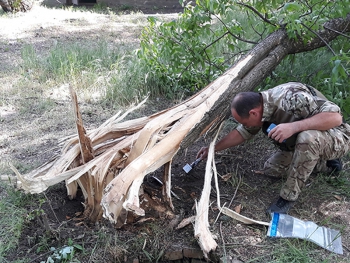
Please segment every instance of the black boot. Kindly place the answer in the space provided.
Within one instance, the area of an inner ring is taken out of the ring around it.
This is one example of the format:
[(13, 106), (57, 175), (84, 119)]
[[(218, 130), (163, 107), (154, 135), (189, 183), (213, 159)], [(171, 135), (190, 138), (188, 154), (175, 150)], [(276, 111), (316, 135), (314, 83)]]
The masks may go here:
[(287, 214), (289, 210), (294, 204), (295, 203), (294, 201), (290, 201), (286, 200), (281, 197), (279, 197), (279, 199), (268, 208), (266, 212), (269, 214), (273, 213)]
[(337, 173), (339, 173), (342, 169), (342, 163), (340, 159), (335, 159), (331, 160), (327, 160), (326, 165), (332, 169), (332, 172)]

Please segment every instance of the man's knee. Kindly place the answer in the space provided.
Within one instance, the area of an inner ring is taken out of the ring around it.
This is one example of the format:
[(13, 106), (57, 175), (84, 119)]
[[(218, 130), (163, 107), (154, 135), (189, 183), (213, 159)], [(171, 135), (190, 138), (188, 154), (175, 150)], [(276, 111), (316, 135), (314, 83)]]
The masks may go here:
[(304, 155), (311, 157), (312, 155), (312, 159), (317, 158), (321, 155), (322, 149), (322, 144), (327, 142), (324, 140), (324, 136), (321, 131), (312, 130), (308, 130), (300, 133), (297, 138), (295, 151), (299, 154)]
[(310, 130), (306, 130), (308, 131), (304, 131), (299, 134), (296, 141), (296, 145), (299, 149), (305, 147), (309, 147), (309, 145), (312, 145), (318, 143), (319, 139), (318, 141), (319, 136), (318, 131)]
[(266, 175), (279, 178), (286, 174), (286, 172), (290, 165), (292, 156), (292, 152), (287, 152), (279, 151), (274, 154), (265, 162), (264, 167), (264, 172)]

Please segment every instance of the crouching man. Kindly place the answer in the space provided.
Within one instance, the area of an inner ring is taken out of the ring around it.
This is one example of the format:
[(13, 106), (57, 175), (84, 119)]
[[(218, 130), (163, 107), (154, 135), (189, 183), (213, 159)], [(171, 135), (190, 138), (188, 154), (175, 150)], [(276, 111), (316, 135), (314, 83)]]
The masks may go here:
[[(236, 95), (231, 103), (231, 113), (239, 124), (236, 129), (230, 132), (217, 143), (215, 147), (216, 152), (238, 145), (250, 139), (261, 130), (267, 134), (283, 150), (277, 152), (264, 163), (264, 173), (269, 176), (280, 177), (287, 174), (287, 179), (281, 189), (279, 199), (267, 209), (267, 213), (287, 213), (297, 199), (308, 178), (312, 172), (339, 172), (342, 168), (340, 158), (348, 152), (350, 147), (350, 125), (343, 122), (341, 112), (339, 107), (325, 98), (320, 92), (310, 86), (295, 82), (290, 82), (259, 93), (255, 92), (243, 92)], [(197, 157), (206, 158), (208, 153), (208, 147), (204, 147), (198, 152)]]

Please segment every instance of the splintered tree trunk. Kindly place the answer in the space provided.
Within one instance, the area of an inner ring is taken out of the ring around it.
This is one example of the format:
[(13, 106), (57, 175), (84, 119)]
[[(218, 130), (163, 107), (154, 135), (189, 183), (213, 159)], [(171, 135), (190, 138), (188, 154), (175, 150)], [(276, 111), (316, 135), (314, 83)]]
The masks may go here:
[(24, 12), (28, 11), (33, 7), (34, 1), (32, 0), (0, 0), (0, 5), (6, 13), (7, 12)]
[[(104, 210), (104, 217), (115, 223), (124, 208), (142, 216), (145, 212), (140, 209), (138, 191), (144, 176), (172, 160), (174, 156), (181, 147), (187, 147), (189, 144), (198, 139), (201, 133), (205, 132), (221, 123), (227, 117), (229, 113), (228, 107), (233, 96), (239, 91), (250, 90), (256, 86), (248, 80), (258, 66), (260, 75), (253, 79), (259, 83), (274, 68), (287, 53), (283, 50), (276, 54), (276, 46), (286, 37), (281, 30), (278, 34), (274, 34), (260, 44), (255, 47), (254, 50), (243, 58), (224, 74), (204, 89), (184, 102), (173, 108), (168, 110), (158, 117), (148, 123), (141, 131), (138, 139), (131, 150), (130, 157), (133, 156), (134, 159), (128, 160), (128, 164), (119, 175), (114, 178), (105, 189), (105, 193), (102, 199), (102, 206)], [(167, 127), (167, 132), (163, 134), (161, 139), (154, 140), (158, 136), (160, 129)], [(156, 142), (149, 146), (148, 142)]]
[(61, 156), (26, 175), (16, 174), (22, 183), (22, 188), (31, 193), (38, 193), (61, 181), (66, 180), (69, 195), (74, 196), (78, 183), (82, 189), (89, 209), (94, 211), (85, 214), (93, 221), (98, 220), (102, 215), (114, 223), (127, 224), (127, 212), (130, 211), (139, 216), (145, 215), (145, 211), (140, 206), (139, 197), (142, 183), (145, 175), (165, 165), (164, 184), (165, 200), (172, 206), (170, 193), (171, 185), (170, 179), (172, 159), (179, 150), (188, 147), (204, 133), (211, 134), (230, 113), (229, 109), (230, 101), (239, 92), (253, 90), (281, 61), (288, 54), (312, 50), (324, 45), (337, 37), (339, 32), (350, 32), (350, 15), (345, 19), (336, 19), (327, 23), (327, 28), (333, 29), (319, 32), (317, 38), (305, 44), (302, 39), (295, 41), (289, 40), (285, 31), (281, 29), (273, 33), (254, 47), (251, 51), (238, 61), (220, 77), (205, 88), (187, 100), (173, 107), (150, 116), (129, 121), (122, 122), (123, 116), (116, 115), (94, 130), (86, 132), (83, 128), (79, 115), (76, 110), (78, 131), (79, 135), (66, 141)]

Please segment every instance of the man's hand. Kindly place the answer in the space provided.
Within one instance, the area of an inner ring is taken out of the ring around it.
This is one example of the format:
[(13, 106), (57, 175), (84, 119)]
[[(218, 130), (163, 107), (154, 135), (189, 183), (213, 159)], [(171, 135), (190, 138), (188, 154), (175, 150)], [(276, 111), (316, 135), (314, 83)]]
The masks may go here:
[[(221, 151), (231, 147), (233, 147), (240, 144), (244, 142), (245, 140), (239, 132), (235, 129), (222, 138), (215, 146), (215, 152)], [(196, 158), (206, 159), (208, 154), (208, 147), (202, 147), (198, 153), (197, 154)]]
[(286, 139), (292, 136), (293, 134), (307, 130), (318, 130), (322, 131), (327, 130), (339, 126), (342, 122), (342, 117), (340, 113), (334, 112), (322, 112), (308, 118), (290, 123), (282, 123), (278, 125), (269, 132), (268, 136), (273, 139), (281, 143)]
[(207, 147), (202, 147), (198, 153), (197, 154), (196, 159), (201, 158), (203, 160), (207, 158), (209, 148)]
[(282, 123), (273, 128), (268, 134), (268, 138), (269, 137), (278, 142), (281, 143), (286, 139), (290, 137), (294, 134), (298, 132), (295, 128), (295, 124), (294, 126), (293, 123)]

